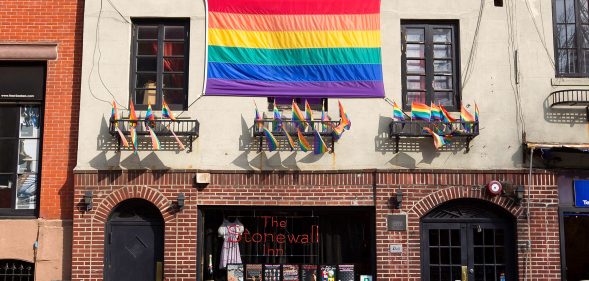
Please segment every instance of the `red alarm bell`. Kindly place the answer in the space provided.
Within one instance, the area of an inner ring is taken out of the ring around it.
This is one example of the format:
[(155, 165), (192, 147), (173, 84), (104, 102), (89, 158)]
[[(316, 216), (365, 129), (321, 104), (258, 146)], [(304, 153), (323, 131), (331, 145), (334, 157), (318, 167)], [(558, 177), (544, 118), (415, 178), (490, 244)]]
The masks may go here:
[(493, 196), (496, 196), (502, 194), (503, 189), (502, 184), (498, 181), (494, 181), (496, 180), (489, 182), (486, 187), (488, 192)]

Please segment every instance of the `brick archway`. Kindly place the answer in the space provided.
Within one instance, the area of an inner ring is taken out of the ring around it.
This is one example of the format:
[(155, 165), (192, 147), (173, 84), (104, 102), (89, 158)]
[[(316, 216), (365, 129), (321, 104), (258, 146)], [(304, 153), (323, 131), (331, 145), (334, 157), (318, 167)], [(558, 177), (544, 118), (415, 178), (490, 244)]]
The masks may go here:
[(475, 190), (470, 187), (458, 187), (454, 186), (439, 190), (431, 193), (420, 200), (411, 207), (408, 213), (413, 213), (420, 218), (443, 203), (455, 199), (480, 199), (494, 204), (504, 209), (510, 213), (517, 219), (523, 211), (522, 207), (517, 205), (510, 199), (504, 196), (498, 196), (492, 197), (487, 194), (484, 189)]
[(111, 212), (117, 205), (126, 200), (136, 198), (145, 200), (151, 203), (159, 209), (164, 220), (164, 222), (168, 222), (174, 218), (173, 213), (170, 208), (172, 202), (164, 196), (159, 190), (145, 186), (127, 186), (115, 190), (109, 194), (99, 202), (95, 212), (94, 220), (95, 220), (101, 223), (106, 223)]

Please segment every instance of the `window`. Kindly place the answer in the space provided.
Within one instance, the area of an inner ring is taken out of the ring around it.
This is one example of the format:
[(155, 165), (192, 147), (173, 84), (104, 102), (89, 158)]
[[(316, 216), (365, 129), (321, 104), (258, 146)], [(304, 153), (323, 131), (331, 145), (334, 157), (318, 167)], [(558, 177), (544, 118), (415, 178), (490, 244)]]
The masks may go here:
[(1, 62), (0, 67), (0, 119), (2, 123), (0, 127), (0, 155), (2, 159), (0, 163), (0, 216), (35, 216), (38, 204), (38, 194), (41, 151), (42, 119), (43, 99), (45, 88), (46, 64), (38, 62)]
[(453, 23), (444, 23), (402, 22), (402, 70), (403, 106), (405, 110), (409, 110), (413, 101), (421, 102), (427, 104), (433, 103), (443, 105), (449, 110), (458, 110), (460, 101), (459, 84), (458, 79), (459, 75), (458, 64), (459, 66), (458, 50), (457, 25)]
[(554, 0), (554, 20), (555, 51), (557, 74), (558, 76), (581, 77), (585, 77), (589, 76), (589, 14), (588, 10), (589, 4), (589, 0)]
[(164, 99), (171, 109), (182, 110), (187, 108), (188, 68), (188, 21), (169, 21), (135, 20), (133, 24), (132, 73), (131, 89), (132, 97), (137, 109), (145, 110), (150, 103), (155, 110), (160, 108)]

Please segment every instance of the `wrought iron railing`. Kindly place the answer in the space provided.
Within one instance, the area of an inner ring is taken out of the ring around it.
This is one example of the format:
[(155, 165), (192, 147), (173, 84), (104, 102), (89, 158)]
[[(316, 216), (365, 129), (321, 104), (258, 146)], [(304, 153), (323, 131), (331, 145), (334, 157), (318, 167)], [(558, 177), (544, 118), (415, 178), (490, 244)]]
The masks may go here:
[[(286, 130), (296, 143), (298, 137), (297, 130), (300, 127), (291, 119), (284, 119), (280, 122), (282, 127), (278, 127), (278, 122), (273, 119), (265, 118), (259, 121), (255, 119), (254, 123), (253, 132), (253, 137), (258, 139), (259, 143), (258, 150), (260, 153), (264, 147), (265, 137), (262, 129), (259, 129), (259, 123), (263, 124), (262, 127), (268, 129), (276, 137), (281, 144), (286, 139), (286, 135), (283, 130)], [(341, 121), (329, 121), (313, 120), (312, 126), (308, 126), (305, 129), (301, 128), (301, 134), (305, 137), (313, 137), (316, 130), (324, 140), (325, 143), (331, 151), (334, 151), (334, 146), (335, 140), (333, 128), (339, 125)], [(313, 145), (312, 141), (308, 142)]]
[(34, 265), (35, 264), (17, 260), (0, 260), (0, 281), (34, 281)]
[(585, 108), (587, 121), (589, 122), (589, 90), (585, 89), (569, 89), (567, 90), (561, 90), (553, 92), (549, 95), (548, 100), (550, 107), (559, 106), (584, 106)]
[[(172, 132), (179, 137), (185, 137), (189, 139), (187, 145), (189, 153), (192, 150), (192, 145), (193, 139), (199, 137), (199, 124), (197, 120), (179, 119), (173, 121), (166, 119), (160, 119), (152, 121), (154, 125), (151, 128), (157, 136), (173, 136)], [(135, 121), (128, 119), (116, 119), (118, 120), (111, 119), (109, 125), (109, 133), (117, 138), (118, 144), (118, 148), (120, 151), (121, 141), (116, 130), (115, 123), (117, 123), (118, 127), (126, 137), (130, 135), (130, 129), (132, 121), (136, 123), (135, 129), (138, 136), (148, 136), (149, 132), (146, 127), (146, 122), (143, 120)]]
[(462, 138), (466, 143), (466, 152), (469, 152), (469, 145), (471, 140), (479, 134), (479, 121), (471, 122), (467, 122), (457, 121), (453, 122), (427, 121), (403, 120), (405, 121), (392, 121), (389, 126), (390, 134), (389, 132), (389, 137), (395, 139), (395, 153), (399, 152), (399, 142), (401, 138), (422, 138), (433, 137), (430, 133), (424, 130), (425, 127), (429, 128), (434, 132), (442, 136), (452, 136), (452, 138)]

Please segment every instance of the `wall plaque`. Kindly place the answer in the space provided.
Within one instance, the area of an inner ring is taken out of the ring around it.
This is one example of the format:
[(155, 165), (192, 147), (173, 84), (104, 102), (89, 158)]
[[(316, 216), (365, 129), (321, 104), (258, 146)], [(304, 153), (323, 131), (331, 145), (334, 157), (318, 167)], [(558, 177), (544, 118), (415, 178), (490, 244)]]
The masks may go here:
[(406, 231), (407, 225), (407, 215), (405, 214), (397, 214), (393, 215), (387, 215), (387, 230), (390, 231)]

